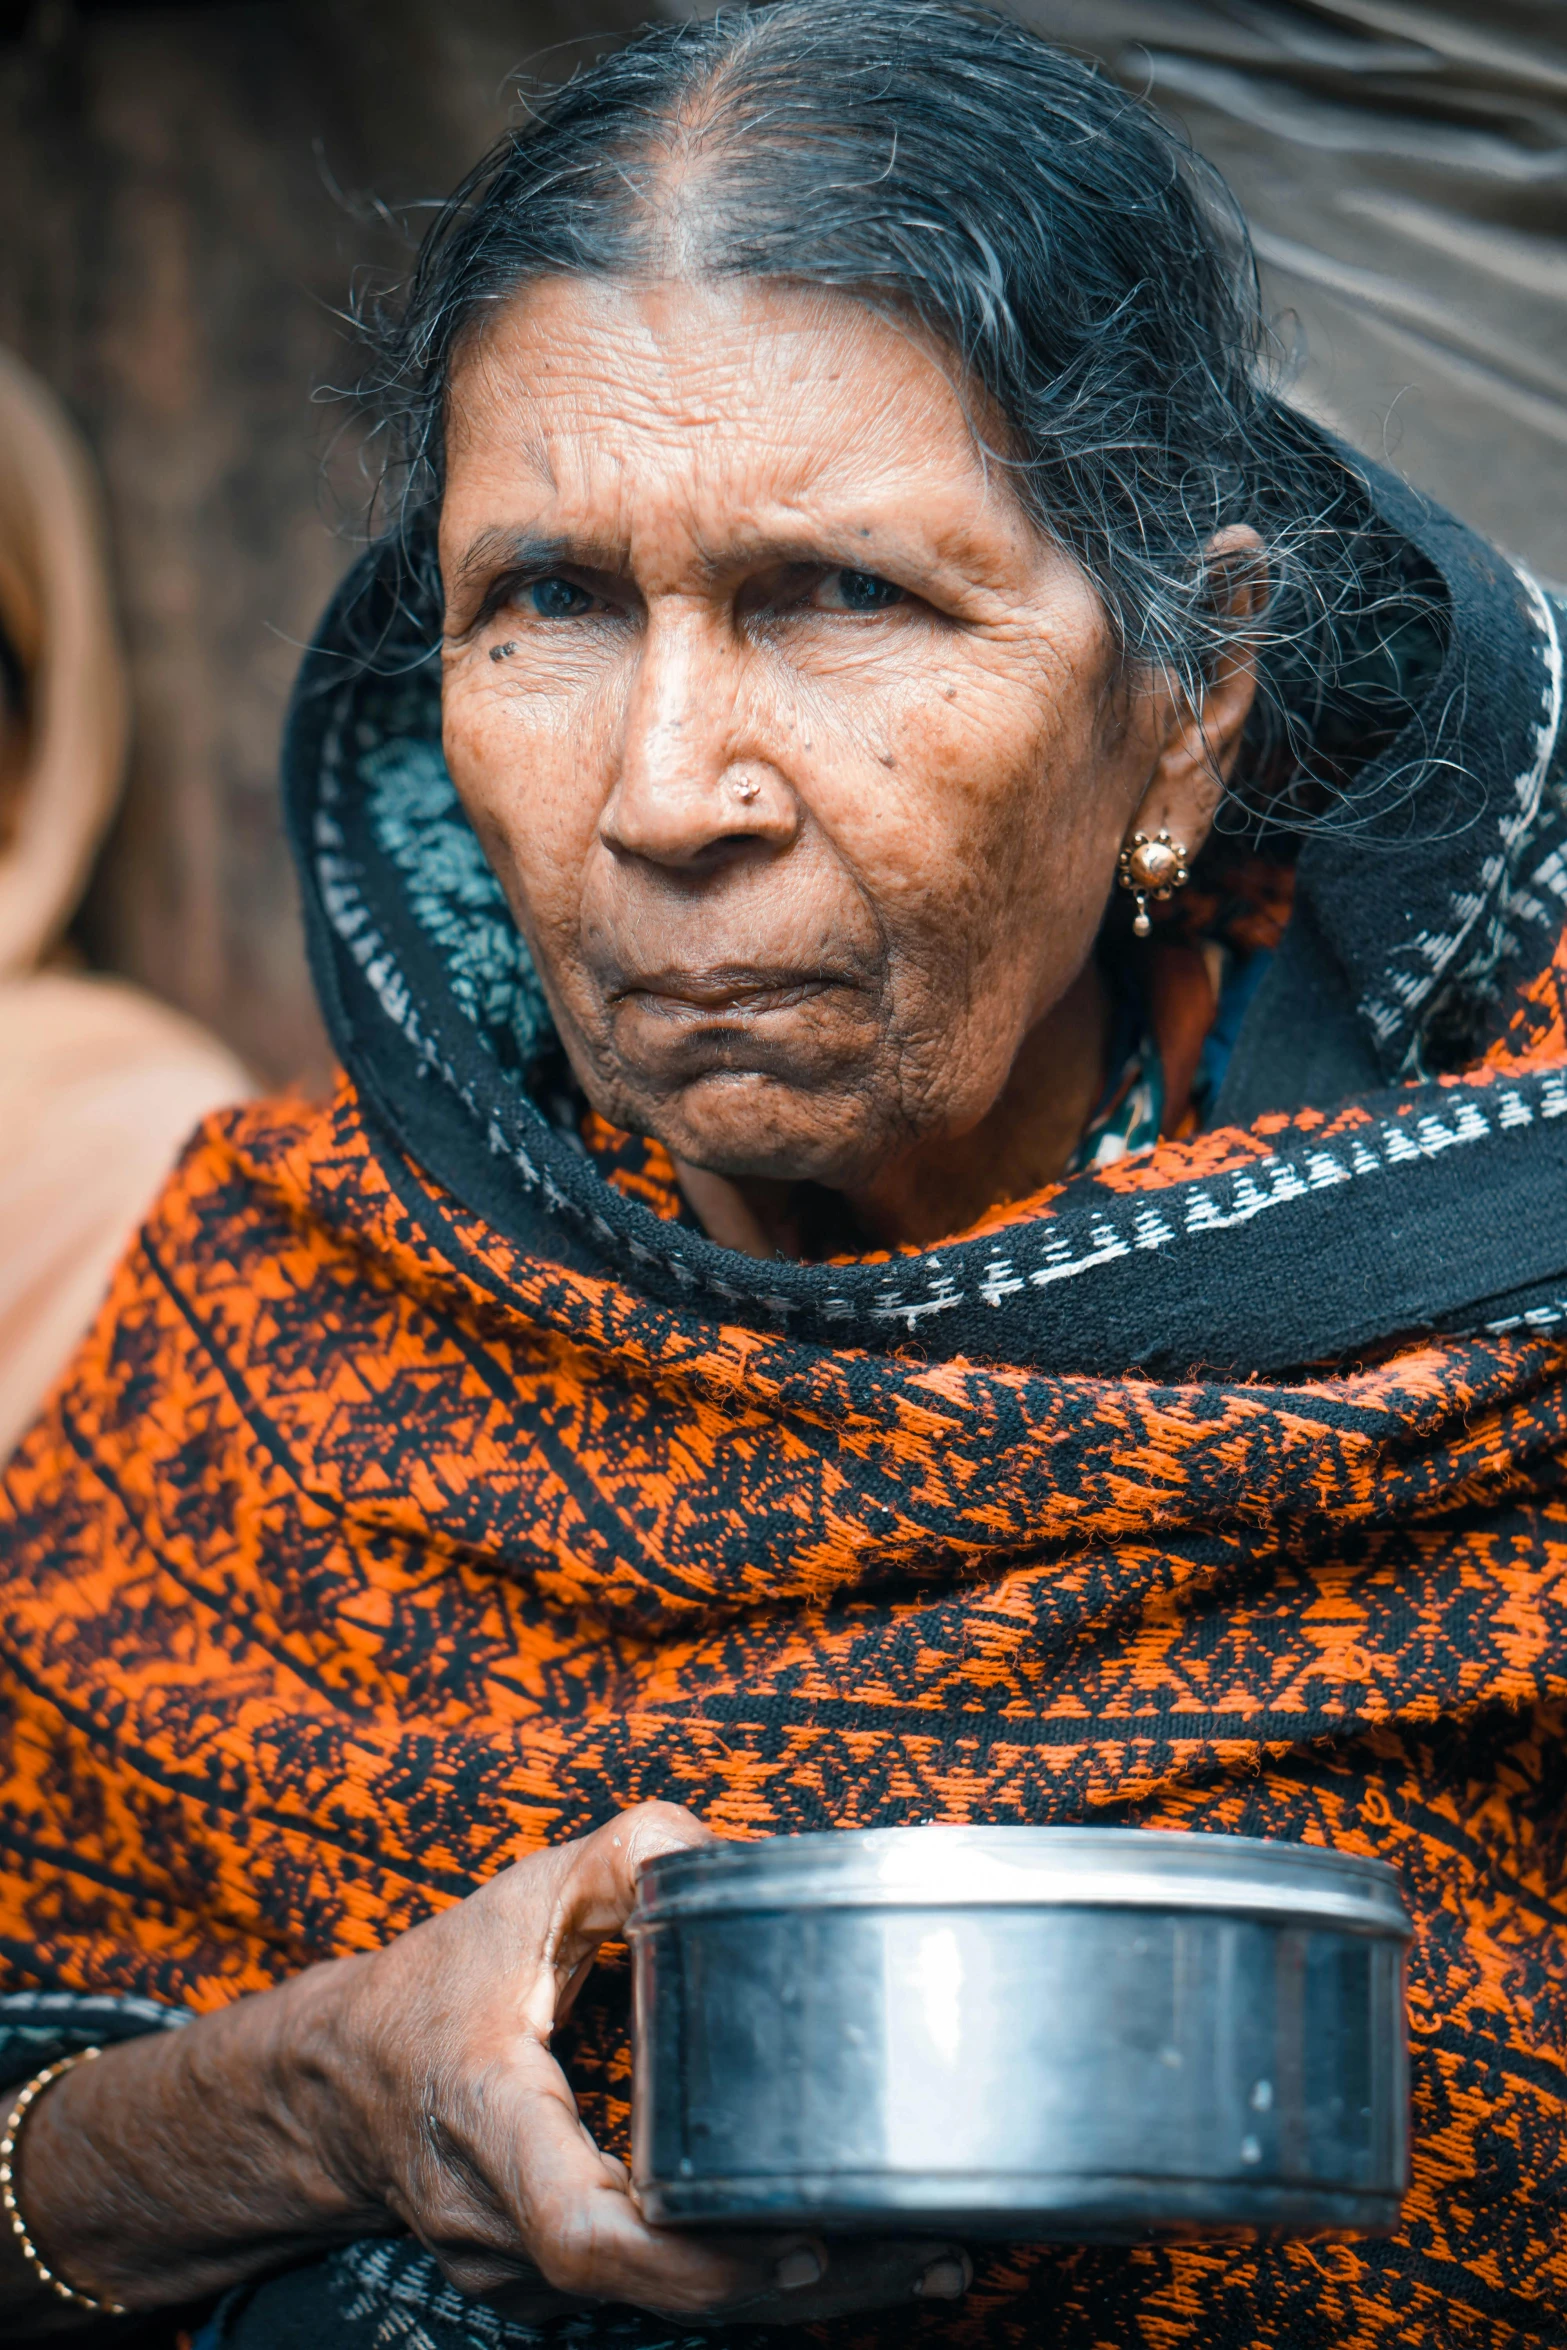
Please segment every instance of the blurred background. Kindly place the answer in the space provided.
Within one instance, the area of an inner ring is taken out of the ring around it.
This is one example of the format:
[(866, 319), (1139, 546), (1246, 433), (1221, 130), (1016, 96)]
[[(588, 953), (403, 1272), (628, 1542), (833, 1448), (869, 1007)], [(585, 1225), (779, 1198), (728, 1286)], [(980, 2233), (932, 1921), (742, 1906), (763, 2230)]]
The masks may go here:
[[(359, 361), (340, 314), (357, 273), (404, 269), (420, 205), (444, 193), (512, 114), (511, 71), (561, 75), (650, 12), (639, 0), (220, 0), (174, 7), (0, 0), (0, 339), (58, 394), (94, 452), (106, 489), (112, 579), (129, 658), (131, 726), (127, 790), (71, 931), (70, 950), (89, 967), (125, 975), (206, 1024), (264, 1084), (324, 1085), (329, 1066), (306, 975), (274, 783), (280, 720), (299, 645), (348, 560), (362, 491), (352, 420), (322, 389), (352, 381)], [(1303, 401), (1554, 579), (1567, 579), (1567, 0), (1029, 0), (1017, 12), (1152, 96), (1227, 173), (1247, 208)]]

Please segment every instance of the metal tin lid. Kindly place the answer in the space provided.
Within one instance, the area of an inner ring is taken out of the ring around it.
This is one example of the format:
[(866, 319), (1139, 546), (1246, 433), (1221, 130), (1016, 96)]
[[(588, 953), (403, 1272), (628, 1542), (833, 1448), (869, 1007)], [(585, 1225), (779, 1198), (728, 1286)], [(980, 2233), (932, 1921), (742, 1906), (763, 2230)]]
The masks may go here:
[(631, 1933), (668, 1921), (723, 1914), (878, 1907), (949, 1908), (1024, 1907), (1200, 1911), (1337, 1927), (1407, 1940), (1411, 1930), (1394, 1870), (1378, 1860), (1290, 1842), (1154, 1830), (933, 1825), (716, 1843), (654, 1858), (643, 1866)]

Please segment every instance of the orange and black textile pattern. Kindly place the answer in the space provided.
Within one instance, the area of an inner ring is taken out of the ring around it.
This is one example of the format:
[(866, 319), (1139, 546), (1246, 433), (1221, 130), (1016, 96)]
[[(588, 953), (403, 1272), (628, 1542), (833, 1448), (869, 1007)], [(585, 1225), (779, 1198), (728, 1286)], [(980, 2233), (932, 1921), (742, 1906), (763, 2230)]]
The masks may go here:
[[(124, 1993), (204, 2010), (334, 1952), (370, 1949), (526, 1851), (662, 1795), (735, 1835), (932, 1820), (1124, 1823), (1306, 1839), (1391, 1860), (1411, 1906), (1416, 2171), (1400, 2234), (1388, 2244), (989, 2253), (966, 2306), (829, 2328), (833, 2350), (890, 2350), (913, 2337), (959, 2350), (1540, 2350), (1567, 2340), (1563, 1911), (1567, 1895), (1567, 871), (1563, 617), (1549, 597), (1456, 525), (1381, 476), (1367, 490), (1443, 585), (1443, 665), (1408, 725), (1356, 778), (1356, 828), (1300, 844), (1292, 916), (1238, 1030), (1213, 1129), (1069, 1182), (931, 1250), (831, 1264), (742, 1260), (698, 1231), (649, 1154), (581, 1121), (520, 936), (445, 773), (429, 636), (368, 667), (349, 624), (381, 576), (374, 550), (327, 621), (297, 694), (285, 775), (317, 985), (348, 1076), (329, 1110), (261, 1104), (206, 1128), (122, 1268), (94, 1332), (0, 1484), (0, 1991)], [(419, 2246), (376, 2244), (329, 2255), (276, 2287), (320, 2292), (310, 2340), (367, 2350), (404, 2338), (470, 2350), (479, 2328), (429, 2312), (439, 2275)], [(606, 1964), (574, 2012), (568, 2060), (592, 2124), (614, 2142), (627, 2122), (625, 1973)], [(621, 2314), (594, 2343), (668, 2343)], [(394, 565), (380, 620), (407, 614)]]
[[(260, 1105), (209, 1124), (126, 1262), (91, 1340), (6, 1476), (0, 1579), (0, 1947), (11, 1983), (126, 1990), (206, 2009), (331, 1953), (371, 1948), (535, 1845), (579, 1832), (631, 1799), (674, 1796), (732, 1835), (925, 1819), (1124, 1822), (1303, 1838), (1392, 1860), (1412, 1911), (1416, 2183), (1392, 2244), (1013, 2253), (982, 2258), (970, 2305), (912, 2330), (957, 2346), (1521, 2344), (1567, 2339), (1563, 1902), (1567, 1855), (1567, 1347), (1547, 1332), (1425, 1342), (1370, 1367), (1313, 1379), (1167, 1384), (841, 1354), (674, 1314), (618, 1285), (530, 1258), (410, 1171), (421, 1214), (388, 1181), (348, 1084), (328, 1111)], [(575, 2035), (572, 2063), (589, 2117), (613, 2141), (626, 2124), (623, 1977), (608, 1967)], [(1538, 981), (1491, 1082), (1563, 1060), (1563, 965)], [(1186, 1171), (1185, 1146), (1167, 1146), (1141, 1169), (1143, 1191)], [(906, 2316), (835, 2339), (908, 2340)]]

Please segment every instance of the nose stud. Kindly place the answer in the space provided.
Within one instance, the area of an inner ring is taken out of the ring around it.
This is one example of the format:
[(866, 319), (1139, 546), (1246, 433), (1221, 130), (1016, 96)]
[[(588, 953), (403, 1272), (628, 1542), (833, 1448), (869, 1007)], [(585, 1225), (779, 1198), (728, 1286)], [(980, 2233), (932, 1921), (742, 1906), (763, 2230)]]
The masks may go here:
[(736, 798), (743, 803), (749, 804), (757, 798), (760, 790), (760, 784), (753, 778), (740, 776), (731, 779), (730, 788)]

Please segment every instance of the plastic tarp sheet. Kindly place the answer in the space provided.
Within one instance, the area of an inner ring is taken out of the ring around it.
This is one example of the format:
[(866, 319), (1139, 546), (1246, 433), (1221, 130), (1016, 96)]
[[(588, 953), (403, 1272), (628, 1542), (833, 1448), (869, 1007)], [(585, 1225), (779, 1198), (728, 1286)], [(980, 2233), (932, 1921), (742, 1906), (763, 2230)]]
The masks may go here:
[(1556, 583), (1567, 573), (1567, 0), (1081, 0), (1026, 0), (1015, 12), (1042, 32), (1103, 61), (1125, 85), (1147, 93), (1225, 174), (1250, 219), (1271, 309), (1297, 359), (1296, 398)]

